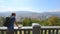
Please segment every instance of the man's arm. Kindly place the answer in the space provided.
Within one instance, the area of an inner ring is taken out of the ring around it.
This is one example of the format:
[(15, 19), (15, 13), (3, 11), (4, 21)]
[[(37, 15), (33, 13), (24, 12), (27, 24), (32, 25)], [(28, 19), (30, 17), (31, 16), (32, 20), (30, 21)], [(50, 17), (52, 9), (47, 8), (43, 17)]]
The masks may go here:
[(16, 26), (18, 27), (18, 23), (15, 21)]
[(18, 28), (18, 22), (17, 24), (16, 19), (14, 19), (14, 22)]

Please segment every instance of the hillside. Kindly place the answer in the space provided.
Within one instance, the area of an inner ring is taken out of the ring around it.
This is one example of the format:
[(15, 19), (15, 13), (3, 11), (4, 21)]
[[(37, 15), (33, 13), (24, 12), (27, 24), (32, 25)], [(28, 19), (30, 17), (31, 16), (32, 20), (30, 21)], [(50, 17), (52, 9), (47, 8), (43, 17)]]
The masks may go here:
[[(27, 17), (28, 19), (28, 17), (33, 18), (31, 17), (36, 18), (45, 19), (51, 17), (52, 16), (56, 16), (60, 17), (60, 12), (50, 12), (38, 13), (26, 11), (17, 11), (15, 12), (17, 15), (16, 14), (17, 18), (23, 17)], [(0, 16), (6, 16), (4, 17), (9, 16), (10, 16), (11, 12), (3, 12), (5, 13), (0, 13)]]

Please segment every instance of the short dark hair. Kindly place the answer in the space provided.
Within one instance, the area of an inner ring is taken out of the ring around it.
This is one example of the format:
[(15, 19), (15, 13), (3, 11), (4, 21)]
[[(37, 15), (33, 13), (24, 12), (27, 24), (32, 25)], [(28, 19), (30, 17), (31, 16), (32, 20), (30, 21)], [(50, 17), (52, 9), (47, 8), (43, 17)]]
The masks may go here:
[(16, 15), (16, 13), (12, 13), (12, 16)]

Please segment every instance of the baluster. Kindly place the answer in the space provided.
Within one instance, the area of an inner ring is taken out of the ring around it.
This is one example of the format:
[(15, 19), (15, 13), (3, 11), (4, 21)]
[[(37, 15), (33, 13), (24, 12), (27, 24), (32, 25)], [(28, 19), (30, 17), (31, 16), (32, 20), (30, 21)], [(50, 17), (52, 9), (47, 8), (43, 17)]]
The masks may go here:
[(15, 34), (17, 34), (17, 30), (15, 30)]
[(24, 34), (26, 34), (26, 30), (24, 30)]
[(47, 31), (46, 29), (44, 33), (46, 34), (47, 32)]
[(43, 30), (41, 28), (41, 34), (43, 34)]
[(4, 34), (4, 31), (2, 29), (1, 33)]
[(49, 29), (48, 34), (51, 34), (51, 30), (50, 31)]
[(4, 34), (6, 34), (6, 30), (4, 30)]
[(5, 33), (7, 34), (7, 31), (5, 29)]
[(54, 28), (52, 31), (52, 34), (54, 34)]
[(22, 34), (22, 30), (19, 30), (20, 34)]
[(56, 31), (56, 34), (58, 34), (58, 28)]
[(28, 34), (30, 34), (30, 30), (28, 30)]

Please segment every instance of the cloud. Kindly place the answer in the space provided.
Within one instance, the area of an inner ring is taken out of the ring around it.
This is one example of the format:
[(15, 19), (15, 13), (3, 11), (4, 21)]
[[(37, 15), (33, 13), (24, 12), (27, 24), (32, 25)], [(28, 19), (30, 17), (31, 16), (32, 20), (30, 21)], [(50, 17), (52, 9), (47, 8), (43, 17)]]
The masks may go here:
[(30, 7), (17, 7), (5, 6), (0, 6), (0, 12), (8, 11), (12, 12), (17, 11), (32, 11), (32, 8)]
[(60, 12), (60, 9), (48, 10), (44, 10), (32, 9), (32, 7), (18, 7), (6, 6), (0, 6), (0, 12), (4, 12), (8, 11), (12, 12), (17, 11), (30, 11), (39, 13), (44, 12)]

